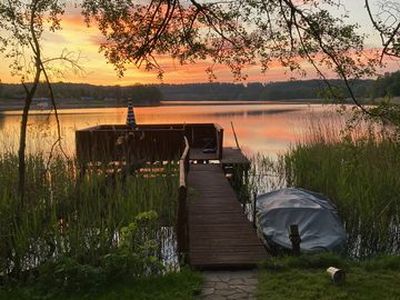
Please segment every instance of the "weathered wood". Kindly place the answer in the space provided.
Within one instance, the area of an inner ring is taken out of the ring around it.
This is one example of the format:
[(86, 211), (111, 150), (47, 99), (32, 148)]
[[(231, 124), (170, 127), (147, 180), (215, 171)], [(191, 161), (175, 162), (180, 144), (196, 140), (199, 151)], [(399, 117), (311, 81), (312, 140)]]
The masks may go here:
[(190, 155), (190, 160), (195, 161), (203, 161), (218, 160), (219, 158), (218, 154), (217, 152), (213, 153), (204, 153), (202, 148), (191, 148)]
[(247, 166), (250, 166), (250, 162), (248, 158), (244, 155), (240, 149), (229, 147), (224, 147), (221, 162), (224, 165), (235, 165), (239, 164)]
[(180, 186), (178, 196), (178, 204), (177, 219), (176, 226), (177, 246), (177, 250), (181, 260), (186, 260), (185, 256), (188, 251), (188, 228), (187, 221), (188, 223), (187, 208), (187, 190), (185, 186)]
[(301, 239), (299, 234), (298, 225), (294, 224), (292, 225), (290, 225), (289, 234), (289, 238), (292, 244), (292, 251), (293, 255), (297, 256), (300, 255), (300, 247)]
[(185, 148), (181, 157), (180, 162), (179, 184), (178, 199), (178, 206), (176, 226), (177, 244), (177, 250), (181, 261), (186, 262), (188, 261), (189, 249), (188, 209), (187, 204), (187, 176), (189, 169), (189, 155), (190, 149), (188, 139), (184, 137)]
[(111, 161), (134, 161), (140, 159), (144, 159), (149, 162), (156, 161), (168, 161), (177, 160), (182, 152), (184, 147), (183, 143), (184, 131), (183, 127), (159, 128), (138, 127), (136, 129), (116, 127), (116, 128), (105, 125), (76, 131), (76, 141), (77, 157), (79, 161), (86, 162), (100, 162), (107, 163)]
[(166, 161), (179, 160), (179, 157), (184, 149), (183, 136), (187, 137), (190, 148), (194, 148), (202, 150), (207, 149), (215, 149), (216, 159), (220, 159), (222, 155), (223, 130), (218, 125), (210, 123), (200, 124), (195, 123), (191, 124), (157, 124), (139, 125), (134, 129), (124, 125), (101, 125), (76, 131), (76, 151), (78, 160), (82, 162), (101, 162), (106, 163), (112, 161), (133, 161), (139, 159), (144, 159), (149, 162), (156, 161)]
[(257, 209), (256, 205), (257, 195), (254, 191), (253, 195), (252, 212), (252, 217), (253, 227), (256, 228), (256, 213)]
[(234, 269), (251, 268), (256, 267), (259, 262), (267, 257), (266, 251), (251, 224), (243, 214), (242, 209), (236, 195), (224, 175), (221, 165), (215, 165), (211, 164), (205, 165), (192, 165), (188, 177), (188, 185), (192, 191), (189, 196), (189, 233), (190, 239), (189, 244), (190, 264), (193, 268), (200, 269)]

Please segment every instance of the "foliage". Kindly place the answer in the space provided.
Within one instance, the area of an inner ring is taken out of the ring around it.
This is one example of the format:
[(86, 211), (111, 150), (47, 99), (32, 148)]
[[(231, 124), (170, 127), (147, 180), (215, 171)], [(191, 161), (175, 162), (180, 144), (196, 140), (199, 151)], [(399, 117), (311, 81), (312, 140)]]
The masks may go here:
[(400, 188), (400, 183), (398, 172), (400, 165), (400, 146), (396, 133), (389, 128), (384, 128), (375, 126), (371, 127), (364, 123), (360, 124), (354, 132), (341, 131), (344, 127), (343, 123), (330, 122), (328, 115), (322, 122), (316, 121), (311, 126), (306, 138), (290, 149), (286, 154), (279, 156), (277, 160), (273, 160), (260, 156), (253, 158), (253, 164), (249, 179), (250, 185), (250, 190), (259, 193), (266, 192), (286, 186), (300, 187), (324, 194), (330, 198), (337, 207), (348, 235), (347, 244), (347, 252), (348, 256), (363, 258), (379, 254), (400, 254), (400, 248), (400, 217), (398, 192)]
[[(128, 64), (132, 63), (148, 70), (156, 69), (161, 78), (164, 70), (156, 58), (167, 54), (182, 64), (206, 60), (210, 61), (207, 71), (211, 80), (216, 79), (213, 68), (222, 64), (228, 66), (236, 80), (246, 79), (246, 75), (242, 71), (245, 67), (259, 65), (264, 72), (278, 64), (303, 76), (312, 68), (327, 87), (324, 96), (341, 103), (349, 99), (358, 107), (365, 116), (381, 121), (392, 122), (393, 118), (388, 119), (386, 111), (370, 110), (364, 105), (352, 83), (364, 77), (370, 77), (377, 74), (377, 68), (384, 64), (384, 57), (389, 56), (399, 57), (400, 24), (399, 19), (400, 7), (393, 1), (382, 1), (381, 7), (376, 13), (372, 10), (368, 0), (365, 0), (365, 8), (376, 31), (381, 35), (382, 49), (365, 49), (365, 35), (359, 33), (360, 25), (349, 22), (349, 14), (344, 4), (338, 0), (307, 0), (299, 1), (289, 0), (255, 1), (251, 0), (239, 1), (204, 1), (190, 0), (186, 2), (177, 0), (167, 1), (158, 0), (136, 3), (132, 0), (110, 1), (84, 0), (82, 6), (87, 22), (97, 24), (105, 39), (100, 48), (104, 53), (109, 62), (113, 64), (119, 75), (123, 76)], [(333, 71), (340, 80), (338, 85), (328, 80)], [(277, 98), (285, 98), (279, 95), (267, 95)]]
[[(277, 61), (292, 71), (296, 70), (303, 74), (305, 70), (299, 61), (306, 61), (315, 68), (321, 77), (325, 79), (324, 70), (333, 70), (343, 79), (356, 79), (374, 72), (375, 58), (366, 58), (364, 54), (363, 36), (357, 33), (358, 25), (345, 23), (348, 17), (339, 1), (325, 0), (326, 1), (312, 0), (302, 1), (278, 0), (263, 2), (247, 1), (198, 1), (192, 0), (187, 3), (180, 1), (148, 1), (138, 4), (131, 0), (117, 1), (105, 1), (85, 0), (83, 4), (83, 11), (88, 21), (94, 20), (105, 37), (101, 48), (109, 61), (113, 64), (121, 76), (129, 63), (133, 63), (140, 67), (142, 63), (146, 69), (157, 69), (162, 75), (163, 67), (157, 63), (156, 55), (168, 54), (182, 63), (191, 62), (211, 58), (212, 63), (208, 71), (213, 78), (213, 67), (218, 64), (226, 64), (230, 69), (237, 80), (245, 77), (241, 72), (243, 67), (257, 63), (261, 65), (262, 70), (266, 70)], [(329, 6), (336, 8), (344, 13), (337, 18), (325, 8)]]
[[(400, 278), (400, 271), (399, 267), (400, 257), (386, 257), (363, 262), (351, 262), (331, 254), (324, 254), (315, 256), (285, 257), (274, 258), (266, 261), (263, 269), (260, 273), (258, 291), (258, 298), (261, 299), (373, 299), (398, 299), (400, 296), (400, 292), (397, 287), (397, 283)], [(329, 275), (325, 270), (331, 266), (342, 268), (346, 273), (346, 281), (342, 284), (336, 285), (331, 282)], [(380, 266), (383, 262), (390, 262), (391, 269), (381, 268), (371, 269), (370, 267), (375, 265)]]
[[(62, 99), (82, 99), (82, 106), (92, 101), (103, 100), (108, 98), (119, 99), (133, 98), (134, 103), (144, 102), (157, 104), (161, 100), (214, 100), (218, 101), (247, 100), (275, 100), (320, 99), (325, 89), (324, 81), (318, 80), (302, 80), (300, 81), (274, 82), (266, 84), (259, 82), (253, 82), (246, 85), (239, 83), (216, 83), (179, 84), (143, 85), (126, 86), (122, 87), (116, 86), (97, 86), (86, 84), (60, 83), (53, 83), (54, 92), (57, 98)], [(17, 99), (23, 94), (23, 90), (20, 85), (8, 84), (0, 84), (0, 97), (6, 100)], [(356, 96), (365, 99), (370, 98), (372, 80), (358, 80), (352, 83), (352, 87)], [(337, 85), (345, 96), (349, 97), (344, 85), (340, 80), (328, 80), (333, 85)], [(38, 88), (37, 97), (47, 97), (47, 89), (42, 83)]]
[(398, 191), (400, 187), (398, 172), (400, 165), (399, 155), (400, 145), (394, 141), (388, 140), (378, 141), (371, 137), (366, 139), (356, 140), (346, 140), (336, 143), (332, 143), (321, 141), (319, 143), (299, 145), (286, 155), (286, 176), (289, 186), (296, 186), (320, 192), (328, 196), (335, 203), (344, 222), (348, 237), (349, 254), (356, 256), (367, 256), (378, 253), (400, 253), (400, 242), (398, 232), (400, 227)]
[[(19, 200), (18, 204), (20, 209), (24, 209), (25, 199), (25, 194), (26, 162), (25, 158), (27, 131), (29, 112), (40, 81), (43, 78), (46, 83), (57, 123), (57, 128), (58, 138), (53, 146), (58, 145), (63, 153), (61, 145), (61, 132), (54, 93), (50, 81), (50, 65), (57, 61), (60, 66), (66, 65), (76, 72), (82, 70), (78, 64), (80, 55), (76, 59), (72, 53), (64, 50), (59, 57), (46, 57), (41, 46), (43, 35), (46, 31), (54, 32), (60, 29), (60, 17), (64, 14), (63, 6), (64, 2), (56, 0), (33, 0), (29, 1), (22, 0), (18, 1), (0, 1), (0, 30), (2, 34), (0, 37), (0, 53), (4, 53), (6, 58), (10, 59), (11, 63), (9, 67), (11, 74), (19, 77), (24, 90), (24, 106), (22, 112), (20, 131), (18, 157), (18, 167), (19, 171), (18, 180), (19, 187), (16, 191), (19, 195)], [(19, 227), (19, 218), (15, 222), (16, 226)], [(31, 84), (26, 84), (27, 81), (31, 81)], [(19, 268), (18, 264), (14, 268)]]
[[(73, 161), (67, 161), (58, 157), (52, 160), (49, 167), (41, 154), (29, 156), (27, 162), (27, 173), (29, 180), (26, 187), (26, 196), (29, 200), (23, 210), (19, 209), (16, 198), (17, 158), (12, 154), (4, 154), (0, 159), (0, 273), (10, 278), (22, 278), (36, 274), (36, 269), (47, 264), (50, 269), (67, 263), (71, 272), (96, 273), (99, 266), (111, 272), (119, 271), (115, 275), (125, 276), (129, 270), (132, 276), (157, 273), (159, 269), (161, 240), (166, 237), (159, 233), (160, 224), (170, 227), (174, 225), (177, 194), (177, 180), (174, 170), (167, 166), (165, 172), (155, 176), (136, 173), (124, 179), (118, 175), (112, 180), (102, 172), (98, 173), (92, 172), (78, 180), (79, 171)], [(155, 213), (139, 214), (151, 210), (157, 211), (158, 221)]]
[(378, 77), (374, 85), (374, 88), (372, 89), (373, 93), (373, 97), (399, 97), (400, 95), (400, 71), (399, 71), (392, 73), (388, 73), (383, 76)]
[(70, 293), (94, 292), (107, 282), (106, 279), (107, 274), (103, 271), (101, 267), (97, 267), (92, 265), (79, 263), (76, 259), (64, 256), (60, 258), (49, 261), (40, 266), (38, 278), (34, 279), (30, 284), (36, 284), (39, 290), (50, 294), (63, 292)]
[[(105, 100), (110, 99), (121, 100), (131, 98), (133, 99), (134, 104), (147, 103), (154, 104), (158, 104), (163, 98), (159, 88), (156, 86), (148, 85), (116, 86), (98, 86), (87, 84), (64, 83), (60, 82), (52, 84), (54, 94), (57, 99), (79, 99), (83, 105), (93, 100)], [(10, 100), (22, 98), (24, 91), (20, 84), (0, 84), (0, 99)], [(47, 98), (48, 94), (47, 86), (43, 83), (40, 83), (37, 90), (36, 96)]]
[(371, 7), (369, 0), (365, 0), (365, 6), (366, 8), (373, 26), (377, 31), (380, 35), (382, 47), (381, 56), (382, 61), (386, 56), (391, 57), (400, 57), (400, 5), (397, 1), (385, 0), (378, 1), (377, 5), (378, 9), (377, 12), (374, 13)]
[(148, 212), (139, 214), (128, 226), (121, 228), (120, 232), (121, 236), (118, 245), (108, 253), (99, 257), (97, 264), (82, 264), (75, 259), (67, 256), (57, 257), (46, 262), (39, 267), (38, 283), (41, 288), (46, 291), (52, 291), (56, 290), (69, 293), (74, 292), (85, 292), (98, 290), (103, 285), (121, 280), (127, 280), (161, 273), (163, 267), (157, 256), (160, 249), (156, 234), (157, 228), (157, 214), (153, 211)]
[(73, 291), (69, 292), (65, 291), (57, 293), (50, 293), (35, 286), (17, 286), (6, 289), (0, 289), (0, 299), (3, 300), (9, 299), (22, 300), (41, 299), (52, 300), (74, 300), (87, 299), (110, 300), (128, 299), (147, 300), (157, 299), (164, 300), (185, 300), (192, 299), (193, 295), (198, 294), (200, 290), (202, 281), (200, 275), (184, 268), (180, 273), (170, 273), (160, 276), (137, 279), (126, 279), (119, 281), (107, 282), (94, 290)]
[[(5, 53), (6, 57), (11, 59), (10, 69), (14, 75), (20, 76), (23, 82), (30, 79), (29, 76), (33, 75), (31, 68), (37, 63), (36, 59), (41, 54), (35, 52), (40, 51), (38, 42), (41, 40), (42, 36), (45, 31), (56, 31), (60, 29), (60, 16), (64, 13), (61, 1), (53, 0), (34, 0), (32, 1), (4, 1), (0, 2), (0, 14), (2, 21), (0, 25), (2, 32), (0, 39), (0, 51)], [(26, 60), (30, 64), (23, 64)]]

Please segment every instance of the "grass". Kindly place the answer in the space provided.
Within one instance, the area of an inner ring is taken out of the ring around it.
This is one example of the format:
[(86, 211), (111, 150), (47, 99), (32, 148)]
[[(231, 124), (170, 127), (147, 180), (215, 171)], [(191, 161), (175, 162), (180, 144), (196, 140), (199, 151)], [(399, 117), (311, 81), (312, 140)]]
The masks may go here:
[[(52, 160), (48, 166), (44, 156), (39, 153), (27, 157), (27, 180), (24, 204), (20, 203), (17, 191), (17, 157), (9, 153), (0, 156), (0, 274), (7, 277), (18, 278), (29, 276), (42, 266), (64, 258), (72, 259), (78, 266), (100, 267), (107, 255), (116, 253), (120, 254), (121, 230), (132, 225), (131, 237), (143, 255), (150, 259), (160, 261), (164, 258), (160, 256), (162, 244), (170, 236), (164, 236), (160, 230), (161, 226), (172, 227), (174, 224), (177, 198), (178, 182), (176, 171), (169, 165), (165, 166), (164, 171), (154, 175), (135, 173), (125, 178), (121, 176), (108, 177), (105, 172), (90, 172), (83, 178), (78, 178), (79, 170), (74, 161), (64, 159), (59, 157)], [(139, 214), (148, 211), (156, 211), (149, 222), (136, 219)], [(172, 235), (172, 230), (164, 231), (168, 235)]]
[(390, 131), (378, 129), (374, 127), (357, 127), (356, 131), (343, 131), (342, 125), (324, 120), (310, 127), (308, 136), (275, 161), (262, 156), (256, 156), (253, 160), (253, 165), (250, 175), (250, 190), (259, 193), (266, 192), (287, 186), (298, 187), (321, 193), (329, 197), (337, 207), (348, 234), (347, 254), (353, 257), (360, 258), (383, 254), (400, 254), (400, 178), (399, 174), (400, 166), (400, 143)]
[(6, 300), (10, 299), (17, 300), (45, 299), (50, 300), (72, 300), (85, 299), (108, 300), (130, 299), (145, 300), (151, 300), (155, 299), (164, 300), (170, 300), (181, 299), (183, 300), (192, 299), (194, 295), (199, 293), (202, 281), (200, 275), (185, 269), (178, 273), (170, 273), (163, 276), (154, 277), (143, 279), (127, 281), (111, 284), (95, 292), (78, 294), (74, 293), (67, 294), (63, 293), (52, 294), (42, 290), (31, 287), (14, 287), (9, 290), (0, 290), (0, 300)]
[(344, 222), (348, 236), (348, 254), (358, 257), (365, 257), (378, 254), (400, 254), (400, 198), (398, 194), (400, 187), (400, 179), (399, 175), (400, 165), (400, 143), (387, 137), (380, 139), (372, 134), (363, 138), (356, 139), (344, 138), (338, 141), (328, 141), (321, 139), (311, 143), (299, 144), (285, 156), (286, 174), (286, 179), (289, 186), (296, 186), (323, 193), (329, 197), (335, 203)]
[[(361, 262), (351, 262), (339, 257), (329, 254), (322, 254), (322, 255), (291, 257), (285, 257), (275, 258), (265, 263), (265, 264), (259, 275), (258, 295), (258, 299), (267, 299), (276, 300), (283, 299), (287, 300), (294, 299), (319, 299), (323, 300), (334, 299), (361, 299), (365, 300), (372, 299), (400, 299), (400, 290), (397, 285), (400, 280), (400, 257), (383, 257)], [(346, 271), (346, 279), (344, 283), (336, 285), (331, 282), (329, 275), (325, 270), (331, 266), (339, 267)]]

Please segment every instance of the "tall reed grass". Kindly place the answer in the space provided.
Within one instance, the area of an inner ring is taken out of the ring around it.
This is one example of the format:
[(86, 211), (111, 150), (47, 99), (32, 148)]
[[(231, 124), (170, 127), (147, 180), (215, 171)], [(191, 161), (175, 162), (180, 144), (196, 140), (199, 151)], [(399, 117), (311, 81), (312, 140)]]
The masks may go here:
[(254, 157), (252, 171), (250, 175), (250, 189), (258, 193), (265, 192), (286, 186), (299, 187), (322, 193), (329, 197), (337, 207), (348, 234), (347, 254), (353, 257), (361, 258), (379, 254), (400, 254), (400, 144), (391, 130), (377, 126), (362, 124), (350, 131), (346, 129), (345, 124), (340, 121), (324, 120), (314, 120), (310, 125), (310, 129), (306, 136), (286, 153), (275, 160), (260, 156)]
[[(21, 273), (36, 269), (49, 261), (64, 257), (71, 258), (82, 264), (96, 266), (105, 255), (115, 252), (119, 247), (122, 229), (137, 221), (137, 215), (143, 212), (155, 211), (158, 216), (156, 231), (157, 236), (166, 229), (161, 230), (162, 226), (167, 227), (174, 226), (178, 186), (177, 172), (173, 166), (166, 165), (157, 173), (135, 173), (126, 177), (120, 176), (109, 177), (106, 172), (88, 172), (82, 179), (78, 176), (79, 170), (75, 161), (59, 157), (54, 158), (48, 166), (45, 156), (39, 153), (27, 156), (27, 180), (24, 205), (20, 207), (17, 189), (17, 157), (11, 153), (6, 153), (0, 156), (0, 277), (9, 276), (20, 276), (14, 272)], [(148, 229), (147, 235), (154, 237), (154, 226)], [(155, 240), (161, 244), (161, 236)], [(143, 245), (147, 243), (142, 239)]]

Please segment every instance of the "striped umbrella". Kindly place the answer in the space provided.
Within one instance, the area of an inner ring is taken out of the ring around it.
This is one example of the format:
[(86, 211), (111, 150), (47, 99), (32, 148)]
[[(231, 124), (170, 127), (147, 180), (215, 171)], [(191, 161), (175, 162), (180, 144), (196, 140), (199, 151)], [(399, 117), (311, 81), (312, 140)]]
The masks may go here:
[(136, 125), (136, 121), (134, 111), (133, 105), (131, 101), (129, 101), (128, 104), (127, 120), (126, 123), (127, 125), (133, 128), (135, 128), (137, 124)]

